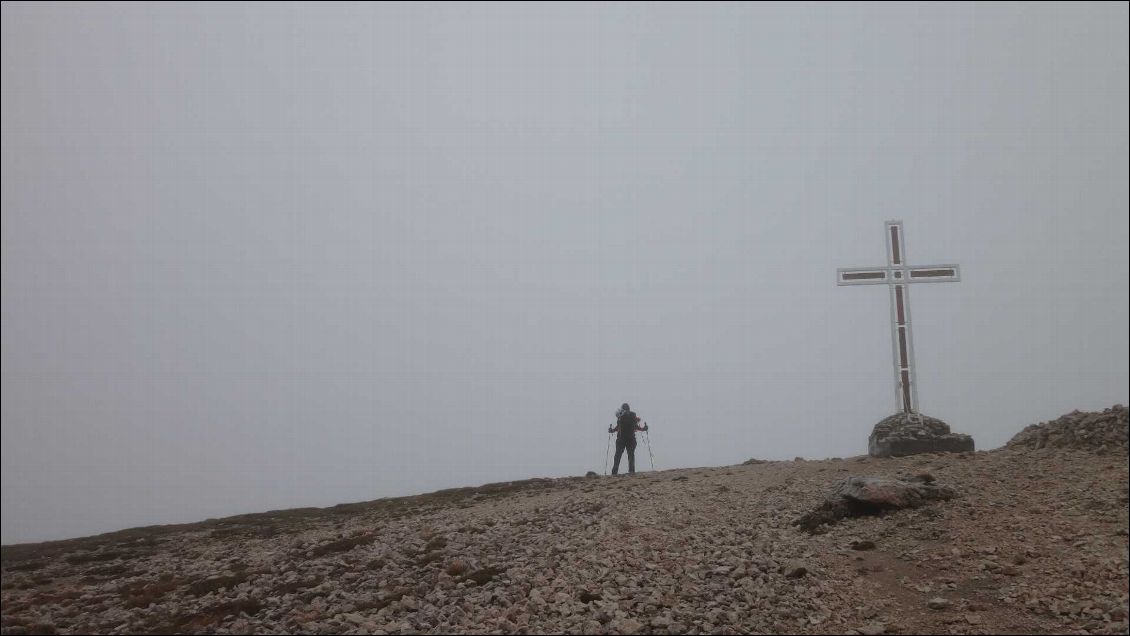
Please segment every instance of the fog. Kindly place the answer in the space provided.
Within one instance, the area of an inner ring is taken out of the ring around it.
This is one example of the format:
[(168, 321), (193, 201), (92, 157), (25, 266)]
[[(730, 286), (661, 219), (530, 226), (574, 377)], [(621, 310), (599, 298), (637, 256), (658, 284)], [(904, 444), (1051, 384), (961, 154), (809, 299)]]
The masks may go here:
[[(962, 282), (913, 287), (920, 407), (990, 450), (1030, 423), (1128, 401), (1128, 10), (1126, 4), (892, 5), (651, 5), (3, 4), (2, 32), (2, 542), (36, 541), (281, 508), (328, 505), (504, 480), (601, 472), (614, 410), (627, 401), (648, 424), (656, 469), (864, 454), (871, 426), (895, 410), (886, 286), (836, 287), (835, 268), (884, 264), (883, 220), (903, 219), (911, 264), (960, 263)], [(651, 468), (644, 445), (638, 468)]]

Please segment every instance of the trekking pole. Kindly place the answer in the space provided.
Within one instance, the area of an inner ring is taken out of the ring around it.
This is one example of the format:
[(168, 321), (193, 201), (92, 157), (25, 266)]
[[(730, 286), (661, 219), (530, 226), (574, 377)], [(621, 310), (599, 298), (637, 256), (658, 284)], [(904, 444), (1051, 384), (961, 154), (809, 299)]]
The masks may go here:
[(654, 458), (652, 452), (650, 443), (649, 430), (645, 432), (645, 439), (647, 442), (652, 470), (653, 472), (655, 471), (654, 462)]
[(611, 438), (611, 433), (608, 434), (606, 449), (606, 454), (604, 466), (604, 475), (608, 475), (608, 458), (610, 450)]

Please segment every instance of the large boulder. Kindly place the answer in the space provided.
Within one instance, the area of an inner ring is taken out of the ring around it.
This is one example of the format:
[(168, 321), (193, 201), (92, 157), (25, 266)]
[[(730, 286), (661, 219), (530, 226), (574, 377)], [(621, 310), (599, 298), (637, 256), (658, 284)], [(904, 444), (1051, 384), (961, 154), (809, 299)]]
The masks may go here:
[(918, 414), (899, 413), (888, 417), (876, 424), (869, 438), (869, 455), (876, 457), (897, 457), (925, 453), (974, 451), (974, 441), (969, 435), (952, 433), (949, 426), (944, 422), (935, 418)]
[(880, 514), (887, 511), (919, 507), (933, 501), (951, 500), (955, 495), (953, 489), (936, 483), (930, 474), (895, 479), (869, 476), (849, 477), (836, 483), (821, 505), (792, 522), (811, 533), (824, 524), (829, 524), (846, 517)]

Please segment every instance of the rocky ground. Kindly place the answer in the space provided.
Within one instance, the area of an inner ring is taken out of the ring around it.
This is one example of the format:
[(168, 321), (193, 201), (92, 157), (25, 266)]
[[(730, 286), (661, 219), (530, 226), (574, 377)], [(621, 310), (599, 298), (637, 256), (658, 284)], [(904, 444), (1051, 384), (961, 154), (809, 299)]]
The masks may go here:
[[(1057, 446), (1044, 443), (962, 454), (753, 463), (728, 467), (666, 471), (629, 476), (531, 480), (321, 509), (290, 510), (180, 526), (144, 528), (77, 540), (2, 548), (2, 633), (673, 633), (1128, 633), (1128, 468), (1125, 447), (1108, 444)], [(793, 524), (843, 478), (854, 476), (893, 477), (926, 473), (957, 494), (953, 499), (880, 515), (849, 518), (805, 533)]]
[(1048, 447), (1057, 448), (1077, 448), (1091, 450), (1101, 453), (1121, 451), (1125, 453), (1130, 445), (1130, 431), (1127, 426), (1128, 411), (1125, 406), (1117, 405), (1100, 412), (1085, 412), (1075, 411), (1048, 422), (1030, 425), (1017, 434), (1008, 442), (1007, 446), (1036, 449)]

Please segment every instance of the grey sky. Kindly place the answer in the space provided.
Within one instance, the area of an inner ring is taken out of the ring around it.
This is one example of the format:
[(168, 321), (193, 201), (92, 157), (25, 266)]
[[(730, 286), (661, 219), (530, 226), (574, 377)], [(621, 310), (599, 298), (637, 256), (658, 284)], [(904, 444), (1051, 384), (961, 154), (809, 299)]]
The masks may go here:
[(330, 504), (500, 480), (601, 471), (611, 413), (626, 400), (651, 424), (656, 464), (662, 468), (735, 463), (745, 459), (844, 456), (865, 453), (869, 428), (894, 409), (886, 289), (835, 287), (835, 267), (883, 263), (882, 221), (903, 218), (912, 263), (960, 262), (962, 283), (915, 287), (913, 302), (922, 409), (992, 449), (1030, 422), (1128, 401), (1128, 19), (1127, 4), (953, 5), (396, 5), (2, 4), (2, 541), (40, 540), (276, 508)]

